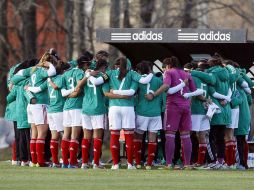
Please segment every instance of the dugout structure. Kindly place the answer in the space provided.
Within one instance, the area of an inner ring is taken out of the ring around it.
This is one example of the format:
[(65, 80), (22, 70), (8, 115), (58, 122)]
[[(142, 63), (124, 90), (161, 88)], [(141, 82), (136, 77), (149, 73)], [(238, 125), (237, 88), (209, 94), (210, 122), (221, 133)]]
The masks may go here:
[[(148, 60), (152, 62), (158, 60), (162, 61), (164, 58), (172, 55), (177, 56), (182, 64), (187, 63), (194, 59), (210, 58), (216, 52), (220, 54), (223, 57), (235, 61), (247, 70), (248, 76), (254, 79), (254, 41), (247, 40), (247, 30), (243, 29), (202, 29), (180, 28), (109, 28), (105, 29), (97, 29), (96, 34), (96, 41), (102, 43), (106, 43), (115, 47), (121, 51), (125, 55), (129, 58), (134, 66), (142, 60)], [(252, 129), (251, 134), (254, 134), (253, 119), (254, 113), (252, 113)], [(252, 107), (252, 112), (254, 112)]]

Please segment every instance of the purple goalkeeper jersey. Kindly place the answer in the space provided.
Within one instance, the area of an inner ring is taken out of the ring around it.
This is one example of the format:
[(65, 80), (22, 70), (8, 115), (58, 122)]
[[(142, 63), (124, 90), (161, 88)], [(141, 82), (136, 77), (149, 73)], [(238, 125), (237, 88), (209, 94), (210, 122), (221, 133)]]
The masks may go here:
[(188, 84), (181, 90), (174, 94), (167, 94), (167, 109), (169, 105), (173, 103), (174, 104), (185, 107), (189, 107), (190, 105), (190, 101), (189, 99), (185, 99), (183, 96), (184, 93), (192, 92), (196, 90), (196, 87), (194, 82), (190, 74), (181, 69), (178, 69), (174, 68), (165, 72), (164, 79), (163, 83), (170, 86), (170, 87), (174, 87), (181, 83), (180, 79), (183, 80), (188, 79)]

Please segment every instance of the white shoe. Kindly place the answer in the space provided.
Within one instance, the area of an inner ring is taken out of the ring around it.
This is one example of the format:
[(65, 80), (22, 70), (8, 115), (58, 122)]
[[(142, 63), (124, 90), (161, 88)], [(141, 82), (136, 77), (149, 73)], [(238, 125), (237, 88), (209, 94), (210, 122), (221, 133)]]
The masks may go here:
[(84, 163), (81, 165), (81, 169), (89, 169), (89, 165), (88, 164), (84, 164)]
[(19, 161), (12, 160), (11, 163), (11, 165), (17, 165), (17, 162)]
[(29, 166), (30, 162), (28, 161), (26, 162), (22, 161), (21, 164), (21, 166)]
[(128, 165), (127, 169), (130, 170), (136, 170), (136, 167), (131, 164), (128, 163)]
[(53, 163), (52, 166), (52, 168), (60, 168), (61, 166), (62, 165), (58, 164)]
[(105, 169), (105, 167), (101, 165), (98, 165), (94, 164), (93, 167), (93, 169)]
[(111, 169), (114, 170), (118, 170), (119, 168), (119, 164), (114, 164), (116, 165), (112, 165)]
[(36, 167), (36, 164), (35, 164), (30, 161), (29, 166), (30, 167)]

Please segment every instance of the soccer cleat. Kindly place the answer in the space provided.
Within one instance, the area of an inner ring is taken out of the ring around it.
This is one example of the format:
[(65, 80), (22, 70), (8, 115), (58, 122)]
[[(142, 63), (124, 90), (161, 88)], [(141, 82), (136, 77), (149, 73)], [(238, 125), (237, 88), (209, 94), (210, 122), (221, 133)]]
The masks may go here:
[(229, 169), (232, 170), (236, 170), (237, 169), (237, 165), (236, 164), (234, 165), (229, 166)]
[(140, 165), (136, 165), (136, 169), (141, 169), (143, 167)]
[(136, 170), (136, 167), (131, 164), (128, 163), (127, 169), (130, 170)]
[(52, 166), (52, 168), (60, 168), (61, 167), (60, 164), (57, 164), (53, 163)]
[(29, 167), (36, 167), (36, 164), (31, 162), (30, 160)]
[(89, 169), (89, 165), (88, 164), (84, 164), (84, 163), (81, 165), (81, 169)]
[(26, 162), (22, 161), (21, 164), (21, 166), (29, 166), (30, 162), (29, 164), (29, 161)]
[(119, 168), (119, 164), (114, 164), (116, 165), (112, 165), (111, 169), (114, 170), (118, 170)]
[(17, 165), (17, 162), (19, 161), (12, 160), (11, 163), (11, 165)]
[(166, 165), (158, 168), (158, 170), (174, 170), (175, 168), (174, 169), (174, 164), (168, 164), (170, 165)]
[(61, 168), (68, 168), (68, 165), (67, 164), (63, 164), (62, 163)]
[(181, 168), (184, 170), (194, 170), (195, 169), (194, 166), (190, 165), (186, 165)]
[(146, 170), (151, 170), (153, 168), (150, 166), (146, 166)]
[(236, 166), (236, 169), (239, 170), (245, 170), (247, 169), (243, 166), (239, 164), (239, 165)]
[(101, 165), (98, 165), (94, 164), (93, 167), (93, 169), (105, 169), (105, 167)]
[(73, 165), (69, 164), (68, 167), (70, 169), (74, 169), (79, 167), (77, 165)]

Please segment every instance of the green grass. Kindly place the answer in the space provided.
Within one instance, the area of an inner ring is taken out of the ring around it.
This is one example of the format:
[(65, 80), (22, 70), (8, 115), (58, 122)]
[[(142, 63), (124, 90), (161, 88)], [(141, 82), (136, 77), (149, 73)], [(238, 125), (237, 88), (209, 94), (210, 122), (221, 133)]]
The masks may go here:
[(30, 190), (28, 189), (38, 190), (42, 189), (63, 190), (90, 189), (97, 190), (115, 190), (113, 189), (121, 190), (125, 189), (130, 190), (151, 189), (156, 190), (171, 189), (175, 190), (180, 189), (196, 190), (203, 189), (207, 190), (211, 189), (216, 190), (235, 190), (233, 189), (241, 190), (252, 189), (254, 185), (254, 171), (189, 171), (179, 171), (153, 170), (149, 171), (143, 170), (127, 171), (125, 168), (118, 171), (104, 170), (95, 170), (67, 169), (41, 168), (35, 168), (11, 166), (10, 163), (4, 162), (0, 162), (0, 189), (7, 190), (17, 189), (20, 190)]

